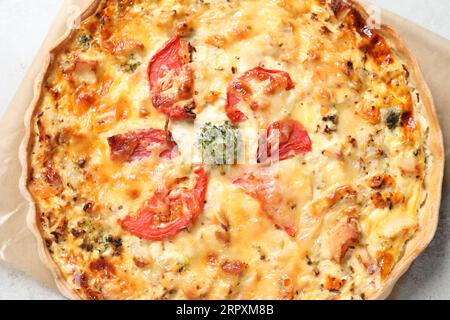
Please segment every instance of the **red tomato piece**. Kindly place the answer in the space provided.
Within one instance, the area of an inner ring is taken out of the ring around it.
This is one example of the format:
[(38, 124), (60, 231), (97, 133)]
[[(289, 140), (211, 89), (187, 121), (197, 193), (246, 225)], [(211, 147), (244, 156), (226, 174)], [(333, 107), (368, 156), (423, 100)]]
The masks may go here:
[(179, 35), (176, 35), (164, 45), (164, 47), (155, 54), (151, 60), (148, 67), (148, 76), (153, 105), (156, 109), (165, 114), (170, 118), (176, 120), (184, 120), (195, 119), (196, 115), (193, 111), (195, 108), (195, 103), (193, 97), (194, 78), (192, 69), (188, 65), (191, 59), (191, 53), (189, 47), (181, 40)]
[(119, 222), (122, 227), (129, 232), (139, 237), (152, 241), (157, 241), (170, 238), (175, 236), (180, 232), (190, 226), (193, 221), (203, 212), (208, 182), (208, 176), (204, 166), (198, 168), (193, 172), (196, 179), (194, 187), (190, 189), (183, 184), (185, 179), (182, 179), (169, 188), (165, 188), (157, 191), (149, 201), (141, 208), (136, 217), (128, 216)]
[(273, 156), (274, 150), (278, 148), (278, 157), (279, 161), (291, 158), (299, 154), (304, 154), (311, 151), (312, 143), (308, 134), (308, 133), (300, 123), (291, 119), (287, 119), (275, 122), (270, 125), (267, 130), (267, 136), (261, 138), (258, 148), (258, 160), (260, 163)]
[(264, 82), (264, 93), (268, 95), (273, 95), (279, 90), (284, 90), (288, 91), (294, 88), (295, 86), (290, 76), (287, 72), (276, 70), (270, 70), (259, 67), (257, 67), (246, 72), (240, 75), (232, 81), (227, 90), (227, 103), (225, 108), (228, 118), (235, 124), (236, 124), (249, 118), (243, 112), (239, 110), (239, 104), (242, 102), (248, 103), (253, 110), (257, 107), (256, 102), (251, 100), (253, 93), (249, 83), (250, 80), (255, 80), (259, 82)]
[(236, 179), (233, 183), (241, 188), (246, 193), (252, 197), (260, 203), (261, 209), (265, 214), (267, 214), (276, 226), (284, 230), (289, 236), (294, 237), (297, 231), (295, 214), (291, 208), (287, 205), (283, 194), (277, 187), (276, 178), (270, 175), (265, 175), (258, 172), (251, 172), (245, 174), (242, 178)]
[(172, 159), (176, 154), (176, 144), (173, 140), (170, 132), (157, 129), (145, 129), (118, 135), (108, 138), (108, 142), (111, 150), (111, 157), (114, 161), (125, 162), (133, 162), (150, 156), (153, 152), (157, 152), (159, 157), (166, 159)]

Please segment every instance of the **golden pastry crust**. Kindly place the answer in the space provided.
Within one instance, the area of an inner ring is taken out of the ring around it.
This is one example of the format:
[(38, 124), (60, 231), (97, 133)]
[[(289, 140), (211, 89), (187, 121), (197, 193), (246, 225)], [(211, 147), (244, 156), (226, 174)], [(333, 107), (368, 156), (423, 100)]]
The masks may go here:
[[(403, 130), (399, 135), (403, 137), (402, 145), (411, 139), (412, 146), (420, 146), (415, 156), (418, 160), (411, 165), (408, 157), (400, 158), (399, 170), (406, 175), (418, 175), (413, 179), (398, 176), (397, 184), (411, 183), (417, 187), (409, 193), (391, 183), (389, 174), (382, 176), (378, 167), (368, 168), (369, 187), (362, 186), (360, 174), (353, 180), (340, 177), (324, 183), (323, 191), (303, 199), (297, 199), (296, 207), (311, 208), (311, 213), (337, 209), (322, 199), (344, 199), (343, 209), (345, 220), (341, 213), (328, 214), (334, 218), (329, 222), (322, 218), (321, 223), (330, 225), (328, 229), (321, 228), (317, 239), (319, 248), (313, 246), (311, 240), (305, 241), (301, 235), (296, 234), (294, 240), (273, 225), (261, 211), (271, 206), (266, 203), (258, 205), (254, 192), (244, 193), (234, 189), (230, 191), (233, 198), (224, 193), (222, 197), (248, 203), (249, 209), (240, 208), (244, 219), (256, 219), (261, 232), (276, 242), (282, 239), (283, 246), (299, 246), (292, 252), (287, 248), (279, 251), (276, 258), (272, 252), (263, 252), (267, 248), (271, 248), (254, 233), (230, 232), (232, 236), (245, 236), (244, 246), (233, 247), (234, 243), (230, 244), (230, 235), (222, 235), (219, 230), (201, 230), (204, 225), (218, 223), (213, 219), (232, 219), (231, 223), (240, 222), (233, 213), (223, 214), (223, 207), (218, 209), (209, 203), (221, 201), (208, 190), (206, 210), (190, 231), (207, 242), (220, 241), (225, 242), (223, 250), (212, 244), (210, 252), (205, 250), (192, 253), (191, 259), (195, 262), (183, 262), (184, 265), (193, 264), (183, 276), (175, 275), (171, 272), (163, 272), (148, 264), (157, 263), (167, 269), (172, 264), (159, 261), (146, 261), (155, 256), (147, 252), (162, 244), (136, 242), (137, 237), (129, 234), (123, 236), (120, 226), (109, 234), (106, 242), (114, 243), (115, 238), (120, 236), (120, 242), (108, 249), (108, 254), (103, 253), (94, 257), (92, 253), (85, 255), (74, 254), (71, 260), (60, 253), (79, 243), (74, 240), (69, 241), (63, 240), (60, 246), (55, 239), (55, 230), (43, 223), (44, 209), (42, 193), (37, 192), (33, 183), (40, 179), (35, 173), (46, 169), (45, 162), (36, 160), (40, 135), (38, 122), (45, 95), (53, 94), (48, 80), (52, 75), (60, 57), (73, 49), (73, 43), (81, 31), (69, 32), (50, 52), (46, 66), (36, 82), (35, 98), (26, 116), (27, 132), (21, 151), (21, 158), (24, 168), (21, 188), (36, 210), (30, 210), (29, 221), (30, 227), (36, 234), (42, 259), (52, 271), (62, 293), (69, 298), (110, 298), (263, 298), (331, 299), (338, 298), (362, 298), (379, 299), (387, 297), (395, 283), (432, 239), (437, 225), (444, 161), (442, 136), (430, 93), (422, 77), (417, 63), (393, 29), (384, 25), (377, 31), (364, 29), (366, 14), (364, 8), (355, 1), (272, 1), (270, 9), (276, 20), (283, 8), (301, 15), (311, 15), (311, 22), (314, 26), (316, 19), (325, 24), (321, 30), (325, 38), (328, 33), (338, 32), (346, 41), (363, 40), (367, 36), (371, 41), (376, 38), (376, 45), (366, 44), (365, 48), (349, 48), (365, 51), (369, 58), (367, 69), (377, 75), (377, 64), (388, 68), (400, 61), (406, 70), (402, 74), (392, 77), (400, 82), (404, 80), (407, 93), (403, 97), (398, 89), (391, 89), (399, 99), (413, 99), (412, 94), (418, 94), (418, 101), (413, 100), (412, 111), (420, 129), (413, 129), (412, 138), (408, 136), (408, 129), (396, 128)], [(324, 162), (334, 166), (336, 159), (347, 155), (345, 148), (353, 145), (353, 140), (339, 150), (331, 148), (329, 144), (322, 144), (322, 139), (334, 140), (328, 136), (336, 134), (330, 123), (330, 107), (319, 108), (320, 112), (324, 112), (322, 122), (318, 122), (317, 131), (313, 133), (307, 121), (314, 122), (312, 116), (296, 105), (289, 114), (303, 123), (311, 135), (314, 155), (319, 144), (321, 153), (328, 159)], [(299, 183), (299, 190), (311, 187), (310, 177), (298, 176), (298, 164), (318, 159), (307, 154), (281, 162), (284, 169), (294, 177), (281, 177), (281, 183)], [(207, 34), (200, 39), (187, 36), (195, 46), (202, 40), (213, 49), (198, 45), (198, 55), (230, 50), (225, 47), (229, 39), (225, 33)], [(254, 291), (247, 289), (256, 285), (252, 281), (260, 282), (260, 272), (267, 270), (263, 265), (267, 256), (274, 261), (270, 268), (278, 268), (284, 254), (290, 254), (288, 261), (283, 261), (291, 269), (272, 274), (268, 285), (261, 285)], [(92, 1), (83, 12), (81, 19), (83, 32), (96, 24), (88, 21), (96, 14), (104, 19), (105, 11), (99, 10), (109, 6), (109, 1)], [(296, 42), (286, 48), (286, 44), (273, 55), (283, 61), (280, 65), (282, 70), (288, 70), (294, 81), (298, 83), (300, 78), (295, 75), (288, 63), (293, 59), (288, 53), (296, 51)], [(171, 15), (150, 6), (149, 15), (153, 17), (158, 13), (162, 18), (157, 22), (166, 34), (158, 37), (168, 38), (173, 31)], [(379, 126), (386, 115), (371, 112), (363, 108), (355, 109), (361, 122)], [(201, 81), (196, 81), (196, 89), (206, 96), (200, 100), (198, 117), (215, 103), (216, 94), (207, 95)], [(259, 26), (250, 24), (250, 30), (245, 23), (229, 31), (233, 39), (245, 39), (248, 33), (258, 36)], [(349, 23), (346, 19), (350, 17), (353, 30), (333, 30), (334, 22), (320, 20), (331, 12), (335, 14), (328, 19), (337, 19)], [(185, 280), (196, 276), (202, 270), (207, 273), (206, 280), (212, 284), (210, 288), (195, 288), (195, 282)], [(164, 10), (172, 6), (179, 14), (189, 7), (190, 1), (164, 1)], [(311, 45), (303, 61), (314, 64), (323, 52)], [(180, 238), (189, 236), (182, 233), (174, 240), (175, 246), (168, 250), (176, 256), (178, 250), (185, 250), (190, 241), (183, 242)], [(127, 120), (119, 120), (124, 126), (119, 130), (115, 128), (100, 128), (109, 135), (126, 132), (126, 127), (135, 129), (137, 124), (127, 125)], [(143, 116), (152, 119), (151, 124), (163, 121), (164, 117), (147, 107)], [(351, 78), (358, 67), (355, 61), (342, 68), (342, 75)], [(211, 169), (210, 178), (215, 188), (225, 183), (215, 175), (215, 169)], [(243, 250), (252, 250), (265, 258), (258, 262), (249, 257), (254, 253), (239, 254)], [(371, 238), (372, 233), (379, 238), (381, 233), (387, 243), (386, 250), (380, 250), (384, 245)], [(323, 99), (329, 103), (328, 93), (318, 91), (312, 101)], [(80, 230), (73, 228), (67, 237), (75, 239), (81, 231), (89, 234), (92, 230)], [(62, 179), (57, 172), (50, 171), (48, 184)], [(112, 43), (115, 56), (126, 46)], [(123, 251), (117, 259), (111, 251), (116, 247)], [(340, 117), (345, 110), (337, 102), (336, 112)], [(234, 2), (223, 8), (230, 10), (241, 5)], [(132, 1), (121, 1), (120, 5), (126, 7), (134, 5)], [(278, 120), (281, 115), (269, 114), (269, 121)], [(130, 276), (125, 269), (136, 270), (138, 277)], [(187, 21), (188, 29), (201, 30), (201, 26), (190, 26), (191, 21)], [(365, 188), (373, 191), (355, 192), (352, 187)], [(273, 69), (277, 62), (262, 58)], [(244, 71), (245, 63), (238, 61), (239, 73)], [(338, 123), (338, 129), (350, 134), (348, 127), (342, 129), (343, 123)], [(381, 220), (373, 219), (373, 212), (385, 217)], [(293, 94), (306, 96), (296, 86)], [(386, 132), (382, 139), (394, 139), (385, 128)], [(97, 67), (83, 60), (88, 70)], [(379, 145), (376, 137), (365, 141)], [(51, 219), (64, 217), (59, 213), (50, 215)], [(173, 246), (172, 240), (164, 240), (163, 245)], [(267, 120), (259, 118), (256, 123), (266, 125)], [(85, 212), (92, 209), (88, 201), (84, 206)], [(196, 255), (205, 255), (205, 260), (200, 262)], [(177, 20), (182, 33), (184, 21)], [(42, 126), (51, 130), (48, 120)], [(337, 100), (338, 90), (330, 94)], [(342, 60), (349, 56), (342, 50)], [(206, 16), (205, 20), (214, 20), (214, 16)], [(375, 231), (377, 224), (381, 226), (382, 231)], [(250, 48), (242, 46), (236, 50), (247, 50)], [(276, 34), (272, 39), (284, 40)], [(352, 137), (361, 143), (361, 136)], [(358, 185), (345, 188), (346, 183)], [(383, 170), (393, 175), (391, 168)], [(93, 34), (94, 41), (98, 35), (95, 30)], [(156, 43), (161, 45), (164, 41), (157, 39)], [(287, 23), (287, 29), (296, 27)], [(371, 103), (378, 98), (370, 96)], [(66, 184), (66, 175), (60, 172)], [(156, 52), (156, 48), (151, 48), (152, 55)], [(147, 58), (152, 56), (147, 53), (142, 55)], [(268, 52), (256, 52), (263, 56)], [(226, 79), (230, 81), (234, 76), (230, 75)], [(333, 190), (339, 184), (345, 186)], [(157, 279), (151, 280), (151, 272)], [(123, 61), (118, 61), (119, 66), (124, 65)], [(195, 64), (197, 73), (201, 68)], [(87, 268), (86, 275), (80, 271)], [(70, 219), (67, 224), (74, 227)], [(328, 71), (316, 69), (319, 73)], [(89, 282), (91, 275), (95, 282)], [(296, 113), (296, 108), (304, 111)], [(299, 261), (297, 266), (293, 256)], [(139, 43), (134, 40), (126, 43)], [(307, 215), (300, 210), (302, 217)], [(147, 274), (141, 271), (148, 268)], [(403, 224), (405, 228), (397, 230)], [(77, 247), (73, 252), (81, 251)], [(370, 32), (370, 37), (363, 33)], [(393, 72), (400, 72), (393, 67)], [(244, 8), (247, 4), (241, 1)], [(183, 263), (177, 260), (176, 265)], [(320, 101), (324, 106), (328, 103)], [(137, 1), (137, 6), (143, 1)], [(141, 71), (138, 78), (143, 76)], [(339, 234), (337, 239), (332, 237)], [(396, 161), (393, 156), (392, 163)]]

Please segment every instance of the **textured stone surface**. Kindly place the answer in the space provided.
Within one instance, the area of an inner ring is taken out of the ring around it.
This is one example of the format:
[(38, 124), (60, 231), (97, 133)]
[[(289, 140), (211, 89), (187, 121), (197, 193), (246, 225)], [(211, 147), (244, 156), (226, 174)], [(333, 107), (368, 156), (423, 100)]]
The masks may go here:
[[(0, 38), (2, 42), (0, 49), (0, 115), (13, 96), (27, 69), (44, 38), (52, 20), (56, 15), (63, 0), (0, 0)], [(444, 198), (441, 213), (441, 220), (437, 234), (431, 246), (423, 253), (397, 285), (391, 298), (398, 299), (450, 299), (450, 217), (450, 196)], [(447, 16), (450, 11), (450, 1), (446, 0), (425, 1), (421, 0), (372, 0), (371, 2), (395, 12), (445, 37), (450, 39), (450, 20)], [(48, 289), (21, 272), (13, 269), (0, 262), (0, 299), (62, 299), (58, 293)]]

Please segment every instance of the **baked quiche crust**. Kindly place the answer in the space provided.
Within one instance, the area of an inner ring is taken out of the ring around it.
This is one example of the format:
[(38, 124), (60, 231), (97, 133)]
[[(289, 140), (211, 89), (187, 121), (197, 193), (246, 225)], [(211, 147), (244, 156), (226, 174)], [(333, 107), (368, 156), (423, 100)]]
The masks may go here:
[[(433, 102), (416, 60), (392, 28), (383, 24), (379, 30), (368, 27), (366, 9), (355, 0), (194, 1), (94, 0), (82, 10), (80, 29), (69, 30), (50, 51), (35, 85), (35, 96), (25, 117), (26, 133), (19, 155), (24, 169), (20, 188), (30, 203), (29, 226), (37, 238), (40, 257), (52, 272), (60, 291), (68, 298), (83, 299), (385, 299), (398, 279), (430, 242), (437, 228), (444, 163), (443, 139)], [(196, 141), (191, 129), (193, 118), (207, 126), (214, 122), (236, 130), (289, 129), (288, 141), (280, 140), (280, 156), (275, 165), (192, 165), (180, 160), (186, 136)]]

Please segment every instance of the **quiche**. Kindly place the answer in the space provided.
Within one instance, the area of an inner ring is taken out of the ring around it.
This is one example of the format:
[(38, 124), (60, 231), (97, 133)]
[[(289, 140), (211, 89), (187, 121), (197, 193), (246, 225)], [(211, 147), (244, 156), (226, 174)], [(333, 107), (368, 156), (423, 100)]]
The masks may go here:
[(431, 240), (437, 225), (443, 169), (443, 142), (432, 99), (415, 60), (389, 26), (373, 27), (363, 6), (352, 0), (107, 0), (90, 2), (79, 22), (50, 52), (46, 66), (36, 84), (35, 98), (27, 115), (28, 132), (22, 150), (24, 170), (23, 189), (32, 206), (28, 222), (38, 237), (40, 254), (53, 273), (61, 291), (69, 298), (87, 299), (385, 299), (396, 281)]

